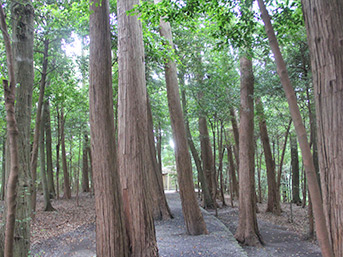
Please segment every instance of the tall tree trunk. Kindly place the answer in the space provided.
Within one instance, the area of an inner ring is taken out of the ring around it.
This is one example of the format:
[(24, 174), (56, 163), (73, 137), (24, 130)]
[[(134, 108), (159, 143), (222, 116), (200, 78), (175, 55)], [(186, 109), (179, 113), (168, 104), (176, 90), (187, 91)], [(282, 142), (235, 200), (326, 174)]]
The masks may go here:
[[(286, 95), (289, 105), (289, 107), (294, 124), (301, 150), (310, 193), (314, 212), (317, 236), (321, 249), (322, 253), (324, 257), (333, 256), (333, 252), (328, 233), (326, 219), (324, 213), (322, 200), (316, 174), (310, 147), (307, 140), (307, 135), (297, 103), (297, 100), (290, 80), (288, 74), (285, 62), (284, 62), (270, 19), (270, 17), (266, 8), (263, 0), (258, 0), (258, 2), (271, 48), (276, 62), (278, 73)], [(325, 43), (327, 47), (331, 41), (330, 40)], [(308, 7), (303, 10), (311, 9), (312, 12), (312, 8)], [(312, 68), (316, 67), (314, 63)], [(339, 15), (342, 20), (343, 16)], [(336, 48), (328, 48), (332, 50)], [(310, 2), (305, 1), (310, 5)], [(327, 118), (329, 115), (325, 114)], [(337, 24), (343, 24), (341, 22)], [(316, 79), (314, 84), (316, 85)], [(325, 133), (326, 135), (330, 133)], [(313, 54), (315, 54), (314, 50)]]
[(82, 191), (85, 192), (90, 192), (89, 183), (89, 174), (88, 155), (87, 149), (88, 145), (88, 136), (86, 133), (84, 136), (83, 154), (82, 170)]
[(227, 147), (227, 151), (229, 163), (230, 171), (230, 178), (233, 195), (233, 196), (238, 198), (239, 194), (239, 186), (238, 181), (236, 175), (236, 171), (233, 159), (232, 149), (232, 145), (230, 144), (228, 144)]
[(208, 188), (209, 189), (213, 204), (215, 204), (215, 174), (214, 167), (213, 163), (214, 163), (211, 144), (207, 125), (206, 117), (200, 114), (199, 121), (199, 133), (201, 148), (201, 157), (203, 165), (203, 170)]
[(290, 136), (291, 156), (292, 177), (292, 202), (298, 205), (302, 204), (301, 203), (300, 196), (299, 173), (299, 164), (298, 151), (298, 147), (296, 137), (292, 136)]
[(292, 119), (290, 119), (285, 135), (285, 138), (282, 151), (281, 158), (279, 166), (278, 174), (277, 179), (277, 195), (279, 203), (281, 202), (281, 193), (280, 189), (281, 185), (282, 172), (283, 166), (284, 157), (285, 155), (288, 138), (289, 133), (292, 121)]
[(32, 192), (31, 194), (32, 200), (31, 198), (32, 208), (32, 218), (36, 217), (35, 216), (36, 206), (36, 194), (37, 196), (36, 187), (37, 165), (38, 157), (39, 137), (45, 135), (40, 135), (41, 126), (42, 108), (43, 104), (47, 73), (48, 61), (49, 39), (44, 39), (44, 46), (43, 61), (41, 77), (38, 103), (36, 115), (33, 144), (31, 158), (31, 163), (32, 189), (31, 187)]
[(44, 135), (45, 131), (46, 115), (45, 116), (46, 113), (44, 109), (45, 105), (43, 107), (41, 119), (40, 130), (39, 142), (40, 162), (40, 169), (42, 181), (43, 190), (44, 204), (44, 211), (52, 211), (56, 210), (52, 207), (50, 199), (50, 194), (48, 189), (47, 174), (46, 168), (45, 165), (45, 139)]
[(5, 194), (6, 176), (6, 141), (7, 141), (5, 136), (3, 137), (2, 154), (2, 162), (1, 164), (2, 168), (1, 183), (1, 187), (0, 200), (5, 200)]
[(239, 137), (240, 146), (239, 147), (239, 158), (240, 162), (239, 169), (239, 221), (237, 230), (234, 237), (241, 243), (245, 245), (258, 245), (263, 243), (262, 238), (259, 232), (256, 215), (256, 207), (254, 167), (254, 102), (253, 98), (254, 88), (254, 80), (252, 68), (252, 61), (246, 57), (242, 56), (240, 60), (241, 82), (241, 111)]
[(158, 164), (161, 174), (162, 172), (162, 135), (160, 123), (159, 123), (157, 131), (157, 137), (156, 135), (157, 141), (156, 139), (157, 143), (156, 146), (157, 150), (157, 154)]
[(100, 0), (92, 0), (90, 8), (91, 12), (90, 17), (90, 78), (89, 89), (90, 119), (91, 139), (94, 179), (95, 205), (97, 217), (96, 222), (96, 236), (97, 256), (105, 257), (120, 256), (130, 256), (130, 251), (126, 233), (124, 212), (118, 168), (117, 156), (115, 138), (115, 130), (114, 121), (111, 64), (111, 49), (109, 19), (109, 5), (108, 0), (102, 0), (100, 5)]
[(257, 98), (256, 103), (256, 107), (259, 118), (260, 137), (263, 145), (265, 160), (267, 171), (268, 195), (266, 212), (271, 212), (278, 215), (281, 213), (281, 209), (280, 204), (278, 201), (277, 190), (276, 178), (275, 173), (275, 162), (272, 155), (269, 138), (262, 102), (260, 98)]
[(213, 199), (211, 196), (208, 186), (207, 181), (205, 178), (204, 172), (201, 165), (201, 161), (200, 158), (193, 141), (189, 125), (187, 114), (187, 110), (186, 95), (185, 90), (182, 90), (181, 98), (183, 107), (183, 111), (185, 118), (185, 124), (187, 139), (191, 153), (197, 168), (199, 180), (200, 180), (202, 192), (203, 206), (203, 208), (208, 209), (214, 208), (214, 204)]
[(61, 140), (62, 160), (63, 171), (64, 183), (63, 193), (64, 192), (63, 198), (67, 199), (71, 199), (71, 192), (69, 175), (67, 165), (66, 149), (65, 142), (65, 134), (64, 130), (65, 126), (65, 120), (63, 108), (61, 110), (61, 114), (60, 118), (61, 122), (60, 126), (61, 132)]
[(136, 16), (127, 15), (127, 11), (131, 10), (133, 6), (139, 4), (139, 0), (117, 0), (118, 12), (118, 62), (119, 66), (118, 93), (118, 153), (120, 178), (124, 203), (124, 208), (126, 219), (126, 224), (132, 256), (158, 256), (158, 252), (154, 224), (150, 206), (148, 206), (149, 201), (147, 197), (151, 197), (146, 189), (149, 185), (147, 179), (148, 172), (147, 170), (146, 159), (150, 158), (148, 146), (147, 101), (147, 96), (145, 78), (144, 55), (143, 37), (142, 32), (141, 23)]
[(149, 154), (150, 152), (149, 158), (150, 166), (148, 171), (150, 175), (151, 179), (149, 182), (149, 186), (152, 190), (152, 195), (151, 199), (153, 200), (152, 204), (153, 216), (155, 220), (164, 220), (172, 218), (172, 215), (168, 205), (164, 191), (162, 173), (159, 168), (156, 157), (156, 153), (154, 137), (153, 126), (153, 121), (149, 98), (147, 98), (147, 112), (148, 132)]
[(47, 177), (48, 189), (50, 197), (50, 198), (54, 198), (56, 194), (55, 189), (53, 175), (52, 153), (52, 142), (51, 129), (50, 112), (50, 108), (48, 99), (44, 102), (44, 106), (45, 124), (46, 144), (46, 148), (47, 168)]
[(218, 136), (219, 140), (218, 146), (219, 158), (218, 173), (220, 184), (220, 192), (222, 200), (222, 205), (225, 206), (226, 206), (224, 193), (224, 187), (223, 168), (223, 161), (225, 150), (225, 148), (223, 148), (223, 126), (224, 126), (222, 121), (220, 121), (220, 130)]
[[(19, 84), (15, 97), (16, 101), (15, 112), (15, 116), (18, 132), (17, 143), (21, 147), (17, 157), (18, 177), (18, 182), (16, 190), (16, 198), (14, 198), (16, 207), (15, 219), (21, 222), (14, 222), (14, 216), (12, 216), (14, 227), (14, 239), (13, 256), (28, 256), (30, 245), (30, 221), (31, 207), (30, 186), (30, 161), (30, 128), (32, 101), (33, 79), (33, 49), (34, 27), (34, 11), (31, 0), (21, 0), (10, 3), (11, 9), (12, 33), (12, 51), (6, 50), (8, 56), (9, 52), (13, 53), (13, 69), (10, 76), (10, 88), (15, 87), (16, 83)], [(11, 156), (10, 160), (11, 164), (11, 169), (15, 169), (14, 164), (16, 157)], [(4, 15), (2, 18), (2, 28), (4, 28), (5, 20)], [(14, 197), (8, 191), (6, 197)], [(0, 257), (5, 252), (0, 248)], [(11, 256), (12, 252), (7, 252), (5, 256)], [(15, 182), (16, 178), (12, 176), (11, 181)], [(12, 209), (12, 203), (11, 206), (6, 206), (6, 209)], [(7, 37), (8, 45), (10, 45), (9, 37)], [(10, 137), (12, 132), (8, 131)], [(10, 150), (11, 155), (15, 153)], [(12, 100), (14, 104), (14, 94)]]
[[(168, 104), (175, 146), (174, 150), (175, 154), (176, 163), (182, 208), (188, 234), (195, 235), (204, 234), (208, 233), (206, 227), (202, 214), (198, 205), (194, 188), (192, 168), (191, 160), (188, 148), (188, 146), (185, 125), (181, 107), (178, 83), (176, 63), (170, 59), (165, 65), (165, 73), (167, 92)], [(169, 46), (173, 48), (173, 43), (171, 29), (169, 22), (166, 22), (162, 19), (160, 23), (160, 34), (169, 42)], [(159, 2), (161, 0), (155, 0), (155, 2)]]
[(57, 139), (58, 141), (56, 147), (56, 189), (57, 199), (60, 199), (59, 188), (59, 181), (60, 163), (60, 151), (61, 133), (61, 119), (58, 107), (57, 110)]
[(235, 143), (234, 153), (236, 161), (237, 166), (237, 170), (239, 170), (239, 133), (236, 116), (235, 110), (231, 107), (230, 110), (230, 117), (233, 131)]

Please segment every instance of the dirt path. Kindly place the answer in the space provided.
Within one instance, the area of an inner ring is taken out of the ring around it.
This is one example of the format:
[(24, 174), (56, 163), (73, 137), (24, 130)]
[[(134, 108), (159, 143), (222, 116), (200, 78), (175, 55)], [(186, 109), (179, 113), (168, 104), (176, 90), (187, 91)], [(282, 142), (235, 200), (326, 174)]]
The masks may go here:
[[(214, 217), (214, 212), (202, 211), (209, 231), (209, 235), (193, 236), (188, 236), (185, 231), (179, 195), (175, 193), (167, 195), (168, 202), (175, 217), (173, 220), (156, 222), (156, 230), (159, 252), (161, 257), (198, 256), (215, 256), (220, 257), (227, 256), (238, 257), (243, 256), (266, 257), (266, 256), (285, 257), (297, 256), (304, 257), (317, 257), (321, 256), (318, 246), (302, 239), (298, 234), (289, 231), (283, 227), (259, 219), (259, 225), (260, 231), (265, 241), (266, 245), (262, 248), (250, 247), (241, 248), (235, 240), (232, 234), (235, 232), (238, 222), (238, 208), (227, 207), (219, 209), (218, 219)], [(96, 252), (95, 243), (95, 226), (94, 199), (87, 195), (83, 195), (80, 199), (80, 206), (76, 208), (75, 199), (55, 201), (54, 206), (58, 211), (52, 213), (40, 212), (37, 213), (37, 221), (33, 226), (32, 249), (32, 255), (41, 257), (45, 256), (50, 257), (70, 256), (71, 257), (94, 257)]]

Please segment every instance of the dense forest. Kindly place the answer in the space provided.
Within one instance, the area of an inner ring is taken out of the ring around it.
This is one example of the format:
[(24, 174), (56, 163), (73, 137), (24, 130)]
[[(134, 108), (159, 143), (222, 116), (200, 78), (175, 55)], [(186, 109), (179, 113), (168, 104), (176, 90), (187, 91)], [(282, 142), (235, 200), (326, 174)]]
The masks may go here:
[[(323, 256), (343, 256), (343, 161), (340, 153), (343, 148), (342, 127), (343, 43), (343, 3), (338, 0), (327, 2), (323, 0), (228, 0), (157, 0), (151, 1), (125, 0), (60, 0), (56, 1), (2, 0), (0, 4), (0, 73), (2, 86), (0, 92), (0, 129), (2, 222), (0, 229), (0, 256), (30, 256), (30, 226), (36, 217), (38, 196), (43, 195), (45, 212), (54, 211), (54, 200), (77, 198), (83, 191), (95, 196), (97, 256), (158, 256), (154, 221), (173, 219), (164, 191), (168, 187), (179, 190), (186, 232), (190, 235), (209, 234), (200, 207), (211, 210), (239, 202), (239, 223), (234, 236), (240, 244), (253, 246), (265, 244), (256, 219), (256, 211), (281, 215), (284, 201), (308, 209), (308, 236), (317, 239)], [(257, 203), (266, 202), (266, 210), (256, 210)]]

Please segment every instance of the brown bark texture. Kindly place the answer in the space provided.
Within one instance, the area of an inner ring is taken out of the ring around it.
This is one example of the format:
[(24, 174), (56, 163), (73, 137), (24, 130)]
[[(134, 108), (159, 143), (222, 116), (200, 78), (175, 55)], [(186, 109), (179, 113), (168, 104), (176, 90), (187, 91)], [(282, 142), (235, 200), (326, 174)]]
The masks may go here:
[(239, 131), (236, 116), (235, 110), (231, 107), (230, 110), (230, 117), (233, 131), (235, 144), (236, 147), (234, 149), (234, 155), (236, 160), (237, 168), (238, 171), (239, 167)]
[(237, 198), (238, 198), (239, 194), (239, 187), (237, 178), (236, 173), (236, 171), (233, 159), (232, 146), (233, 145), (229, 144), (227, 146), (227, 154), (229, 162), (229, 173), (231, 188), (230, 190), (232, 190), (232, 195)]
[[(264, 23), (270, 46), (274, 55), (277, 67), (277, 70), (287, 98), (291, 115), (297, 135), (301, 150), (310, 193), (312, 202), (315, 220), (317, 237), (322, 253), (324, 257), (329, 257), (333, 256), (333, 252), (330, 240), (323, 208), (323, 202), (321, 196), (316, 173), (310, 148), (308, 143), (306, 130), (304, 126), (297, 102), (296, 96), (289, 77), (285, 62), (284, 62), (272, 24), (267, 10), (263, 0), (258, 0), (259, 7), (261, 11), (261, 15)], [(310, 2), (304, 1), (310, 5)], [(308, 6), (310, 8), (303, 8), (313, 10)], [(339, 15), (341, 19), (343, 17)], [(327, 43), (331, 43), (329, 40)], [(340, 4), (341, 8), (342, 4)]]
[[(343, 79), (342, 75), (343, 67), (343, 49), (342, 44), (343, 32), (340, 28), (343, 23), (343, 1), (335, 0), (329, 2), (321, 0), (302, 0), (303, 9), (307, 31), (311, 60), (316, 107), (318, 134), (318, 145), (319, 161), (321, 176), (321, 181), (326, 222), (335, 256), (343, 256), (343, 238), (342, 234), (343, 228), (343, 179), (342, 175), (343, 163), (343, 158), (341, 152), (343, 148), (342, 126), (343, 92)], [(315, 219), (316, 219), (315, 201), (312, 201)], [(312, 198), (312, 191), (310, 195)]]
[(97, 1), (99, 0), (92, 0), (90, 9), (91, 11), (90, 18), (90, 79), (89, 92), (90, 114), (91, 142), (93, 164), (96, 217), (96, 236), (97, 256), (103, 257), (124, 256), (129, 256), (129, 247), (126, 234), (125, 221), (119, 176), (118, 167), (115, 138), (113, 105), (113, 101), (111, 65), (111, 49), (109, 19), (109, 5), (108, 0)]
[[(10, 83), (15, 80), (19, 85), (15, 97), (15, 118), (17, 123), (18, 133), (17, 143), (20, 150), (18, 153), (18, 181), (16, 193), (16, 218), (14, 236), (15, 238), (13, 250), (13, 256), (20, 256), (24, 257), (28, 256), (30, 247), (30, 217), (31, 211), (30, 182), (30, 133), (31, 111), (32, 101), (33, 77), (33, 49), (34, 27), (34, 11), (31, 0), (21, 0), (10, 3), (11, 10), (12, 32), (12, 46), (14, 75), (10, 75)], [(13, 158), (7, 158), (11, 163)], [(15, 83), (9, 85), (15, 87)], [(0, 251), (0, 257), (4, 252)]]
[(139, 0), (120, 0), (117, 2), (118, 14), (118, 62), (119, 66), (118, 93), (118, 148), (119, 170), (124, 204), (124, 208), (126, 219), (126, 224), (132, 256), (158, 256), (158, 252), (154, 224), (151, 209), (149, 205), (150, 190), (147, 190), (148, 185), (148, 170), (149, 166), (146, 160), (150, 158), (148, 146), (147, 99), (145, 76), (143, 39), (141, 23), (136, 16), (127, 15), (127, 11), (131, 10), (133, 6), (139, 4)]
[(252, 68), (252, 61), (243, 55), (240, 60), (241, 82), (241, 111), (239, 135), (239, 140), (240, 144), (239, 149), (239, 157), (240, 161), (239, 170), (239, 221), (237, 230), (234, 237), (241, 243), (245, 245), (257, 245), (262, 244), (262, 238), (259, 232), (256, 215), (256, 204), (254, 176), (254, 102), (253, 98), (254, 90), (254, 80)]
[(275, 162), (272, 155), (269, 138), (266, 121), (264, 114), (263, 105), (261, 99), (257, 97), (256, 102), (256, 106), (257, 112), (259, 116), (259, 120), (260, 136), (264, 151), (265, 160), (267, 172), (268, 195), (267, 202), (267, 207), (266, 212), (271, 212), (278, 215), (281, 213), (281, 208), (278, 200), (279, 198), (277, 195), (277, 189), (275, 169)]
[[(175, 146), (174, 151), (175, 151), (176, 167), (178, 175), (178, 179), (180, 190), (180, 194), (184, 218), (186, 225), (187, 233), (192, 235), (207, 234), (206, 224), (205, 223), (202, 214), (198, 205), (194, 188), (192, 168), (191, 160), (188, 146), (185, 126), (182, 112), (178, 82), (176, 63), (170, 59), (165, 65), (165, 73), (167, 92), (168, 104)], [(169, 22), (166, 22), (162, 19), (160, 23), (160, 33), (169, 43), (169, 47), (173, 48), (173, 43), (171, 29)], [(155, 0), (155, 3), (160, 1), (159, 0)]]

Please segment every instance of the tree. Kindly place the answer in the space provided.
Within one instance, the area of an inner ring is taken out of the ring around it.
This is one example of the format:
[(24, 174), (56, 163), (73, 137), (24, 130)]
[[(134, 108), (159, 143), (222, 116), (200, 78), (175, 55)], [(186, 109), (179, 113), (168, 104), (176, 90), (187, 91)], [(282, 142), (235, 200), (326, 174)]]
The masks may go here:
[(269, 137), (267, 129), (266, 121), (265, 117), (262, 103), (261, 98), (257, 98), (256, 103), (256, 107), (259, 118), (260, 137), (263, 145), (265, 160), (267, 171), (268, 193), (267, 207), (266, 212), (272, 212), (276, 214), (281, 214), (281, 208), (278, 200), (279, 198), (277, 195), (277, 188), (275, 172), (275, 162), (273, 158), (269, 141)]
[(98, 1), (98, 0), (91, 1), (90, 29), (90, 83), (89, 87), (90, 121), (91, 131), (93, 168), (94, 176), (95, 205), (97, 217), (96, 222), (96, 233), (97, 255), (102, 257), (121, 256), (129, 256), (129, 246), (125, 226), (125, 222), (117, 162), (115, 138), (114, 123), (112, 82), (111, 65), (111, 48), (109, 24), (109, 4), (107, 0)]
[(139, 0), (121, 0), (117, 1), (118, 19), (118, 117), (118, 151), (119, 169), (126, 221), (126, 228), (128, 232), (129, 243), (132, 256), (158, 256), (158, 252), (155, 231), (151, 209), (149, 205), (150, 190), (146, 190), (149, 186), (147, 166), (145, 162), (149, 157), (149, 152), (147, 110), (147, 97), (145, 75), (143, 37), (141, 23), (136, 16), (128, 16), (127, 11), (131, 10), (133, 6), (139, 4)]
[(296, 131), (302, 154), (310, 193), (311, 196), (316, 224), (316, 230), (318, 239), (322, 253), (325, 257), (333, 256), (332, 245), (331, 247), (323, 209), (323, 202), (321, 197), (311, 150), (307, 140), (307, 135), (297, 103), (296, 97), (287, 71), (286, 65), (283, 59), (273, 27), (271, 23), (269, 15), (263, 0), (258, 0), (258, 2), (265, 28), (274, 57), (277, 65), (277, 70), (288, 101), (289, 107), (293, 122)]
[[(17, 196), (16, 201), (16, 215), (15, 219), (21, 222), (15, 222), (14, 237), (17, 239), (14, 241), (13, 256), (28, 256), (30, 245), (30, 216), (31, 212), (30, 187), (30, 161), (30, 145), (29, 141), (30, 137), (31, 108), (32, 102), (33, 78), (33, 48), (34, 26), (34, 11), (31, 0), (21, 0), (11, 3), (12, 38), (13, 63), (14, 73), (10, 80), (16, 81), (16, 83), (20, 85), (16, 93), (15, 120), (16, 118), (19, 136), (17, 142), (20, 147), (18, 154), (18, 186), (16, 192)], [(0, 254), (4, 254), (1, 250)]]
[(259, 232), (256, 215), (256, 207), (254, 167), (254, 102), (253, 98), (254, 86), (254, 80), (252, 68), (252, 60), (243, 55), (240, 60), (241, 80), (241, 111), (239, 135), (239, 140), (240, 144), (239, 149), (239, 158), (240, 162), (239, 169), (239, 220), (238, 227), (235, 234), (235, 238), (241, 243), (245, 245), (255, 245), (262, 244), (262, 238)]
[(301, 204), (300, 196), (299, 175), (299, 168), (298, 149), (296, 137), (292, 136), (290, 136), (291, 156), (292, 176), (292, 202), (297, 204)]
[(88, 157), (88, 153), (87, 149), (88, 145), (88, 136), (86, 133), (84, 136), (84, 142), (83, 151), (82, 156), (83, 154), (82, 165), (82, 191), (85, 192), (90, 192), (89, 184), (89, 180)]
[[(172, 60), (168, 60), (165, 64), (165, 75), (167, 91), (168, 104), (175, 146), (174, 150), (175, 152), (176, 165), (178, 176), (178, 180), (180, 188), (180, 194), (183, 213), (186, 225), (187, 232), (192, 235), (206, 234), (208, 233), (206, 227), (202, 214), (197, 203), (192, 176), (192, 166), (187, 141), (186, 131), (182, 111), (178, 83), (176, 63)], [(168, 45), (172, 50), (173, 44), (170, 24), (162, 19), (160, 22), (160, 34), (168, 41)]]
[[(311, 66), (312, 70), (315, 95), (318, 131), (318, 148), (324, 206), (324, 211), (326, 218), (326, 225), (328, 229), (332, 244), (334, 256), (343, 256), (343, 239), (341, 231), (343, 230), (342, 205), (339, 203), (343, 192), (343, 186), (341, 173), (342, 169), (342, 155), (337, 153), (342, 147), (342, 136), (340, 132), (342, 124), (342, 115), (341, 111), (343, 94), (341, 89), (343, 84), (342, 74), (343, 64), (342, 58), (343, 54), (342, 41), (343, 31), (334, 29), (343, 24), (343, 3), (337, 0), (328, 2), (320, 0), (310, 1), (306, 0), (302, 0), (309, 45), (311, 57)], [(315, 201), (312, 201), (315, 219), (316, 217)]]
[(71, 197), (71, 192), (69, 175), (68, 171), (67, 160), (66, 152), (65, 137), (65, 124), (66, 118), (65, 120), (64, 111), (62, 107), (61, 112), (61, 117), (60, 115), (61, 124), (60, 122), (61, 136), (61, 140), (62, 160), (63, 173), (64, 181), (64, 187), (63, 189), (64, 193), (63, 198), (68, 199), (72, 198)]

